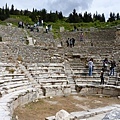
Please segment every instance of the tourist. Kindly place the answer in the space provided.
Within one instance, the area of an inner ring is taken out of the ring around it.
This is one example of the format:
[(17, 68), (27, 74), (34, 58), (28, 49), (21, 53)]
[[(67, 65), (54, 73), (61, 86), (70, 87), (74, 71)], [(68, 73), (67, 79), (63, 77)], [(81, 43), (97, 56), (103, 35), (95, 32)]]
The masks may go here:
[(83, 32), (81, 32), (80, 35), (80, 41), (83, 41)]
[(110, 77), (112, 74), (114, 77), (114, 69), (116, 66), (116, 62), (114, 60), (110, 62), (110, 75), (109, 73)]
[(72, 37), (72, 45), (74, 48), (75, 41), (74, 37), (73, 39)]
[(34, 31), (34, 27), (32, 25), (30, 28), (30, 31)]
[(18, 27), (23, 28), (24, 28), (24, 23), (21, 21), (18, 22)]
[(71, 38), (70, 40), (70, 45), (71, 49), (73, 45), (73, 40)]
[(100, 75), (101, 80), (100, 84), (104, 84), (104, 68), (102, 68)]
[(106, 57), (103, 61), (103, 67), (105, 71), (108, 71), (107, 68), (109, 64), (109, 62), (107, 58)]
[(75, 30), (76, 32), (77, 28), (74, 24), (74, 32)]
[(39, 28), (38, 27), (36, 28), (37, 32), (39, 32)]
[(69, 43), (70, 39), (68, 37), (67, 41), (66, 39), (67, 47), (69, 47)]
[(60, 45), (61, 43), (61, 48), (63, 46), (63, 42), (61, 40)]
[(93, 68), (94, 64), (93, 63), (93, 58), (91, 58), (88, 63), (89, 71), (89, 76), (92, 76)]
[(48, 26), (46, 24), (46, 33), (48, 33)]

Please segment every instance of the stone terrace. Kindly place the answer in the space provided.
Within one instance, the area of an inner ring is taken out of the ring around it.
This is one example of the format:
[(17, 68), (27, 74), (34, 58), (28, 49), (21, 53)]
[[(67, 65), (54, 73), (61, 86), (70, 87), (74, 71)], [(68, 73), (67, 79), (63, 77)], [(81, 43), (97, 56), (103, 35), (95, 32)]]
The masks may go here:
[[(14, 109), (19, 105), (29, 102), (33, 101), (42, 97), (46, 97), (58, 95), (75, 94), (80, 94), (85, 90), (84, 94), (88, 92), (87, 90), (88, 85), (91, 92), (88, 94), (99, 94), (99, 92), (95, 92), (94, 87), (101, 91), (100, 80), (99, 75), (100, 77), (100, 71), (102, 67), (102, 61), (106, 56), (110, 61), (113, 56), (117, 63), (117, 67), (115, 70), (115, 76), (109, 77), (107, 72), (105, 75), (105, 79), (106, 87), (110, 89), (114, 92), (115, 90), (119, 91), (120, 80), (120, 76), (119, 65), (120, 57), (115, 57), (120, 55), (119, 36), (115, 29), (106, 30), (88, 31), (84, 31), (84, 40), (82, 41), (79, 40), (80, 31), (76, 32), (64, 32), (60, 33), (62, 39), (58, 40), (54, 40), (53, 35), (50, 31), (47, 35), (47, 33), (41, 32), (32, 32), (27, 29), (23, 29), (15, 27), (9, 26), (0, 26), (1, 30), (0, 32), (0, 36), (2, 36), (2, 42), (0, 42), (1, 47), (0, 48), (0, 53), (1, 57), (0, 60), (1, 64), (0, 68), (1, 72), (0, 77), (1, 81), (0, 82), (1, 86), (0, 87), (1, 91), (0, 106), (0, 111), (4, 110), (5, 114), (0, 113), (0, 119), (2, 120), (6, 118), (7, 120), (11, 119)], [(88, 72), (87, 63), (91, 56), (94, 60), (94, 65), (95, 65), (92, 77), (88, 76)], [(66, 39), (74, 37), (76, 41), (75, 42), (75, 47), (71, 48), (66, 46)], [(31, 36), (36, 41), (34, 45), (27, 45), (26, 42), (27, 36)], [(64, 44), (61, 47), (61, 41)], [(120, 96), (117, 93), (116, 96)], [(103, 92), (106, 94), (106, 91)]]

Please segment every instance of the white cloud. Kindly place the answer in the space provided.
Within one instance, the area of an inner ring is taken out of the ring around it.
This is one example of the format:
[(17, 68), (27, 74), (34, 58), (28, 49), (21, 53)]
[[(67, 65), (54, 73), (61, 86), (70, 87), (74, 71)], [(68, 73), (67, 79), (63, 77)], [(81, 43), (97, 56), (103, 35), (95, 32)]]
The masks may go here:
[(25, 9), (32, 10), (33, 8), (37, 8), (35, 9), (40, 10), (44, 8), (48, 11), (47, 12), (53, 11), (54, 13), (57, 9), (58, 13), (60, 11), (62, 12), (64, 16), (68, 16), (69, 14), (73, 12), (73, 9), (77, 9), (75, 10), (79, 13), (84, 13), (85, 11), (89, 12), (93, 14), (94, 13), (96, 13), (96, 11), (100, 14), (104, 13), (107, 17), (109, 16), (110, 12), (119, 13), (120, 9), (119, 7), (120, 3), (120, 0), (37, 0), (33, 1), (27, 0), (1, 0), (0, 3), (1, 1), (0, 7), (2, 8), (7, 2), (7, 6), (8, 5), (10, 9), (12, 4), (13, 4), (15, 8), (16, 10), (16, 8), (20, 10), (22, 9), (25, 10)]
[(88, 11), (92, 13), (96, 13), (94, 12), (98, 11), (96, 12), (100, 14), (104, 13), (107, 19), (109, 17), (110, 13), (110, 12), (119, 13), (120, 9), (119, 7), (120, 3), (120, 0), (94, 0), (92, 3), (91, 7), (89, 7)]
[(88, 9), (89, 7), (89, 3), (90, 5), (93, 0), (74, 0), (76, 1), (72, 0), (39, 0), (33, 1), (27, 0), (23, 1), (25, 0), (1, 0), (1, 4), (0, 7), (5, 6), (6, 2), (7, 4), (7, 5), (11, 7), (12, 3), (13, 4), (15, 8), (20, 9), (27, 9), (32, 10), (34, 8), (39, 9), (37, 10), (45, 8), (48, 11), (52, 10), (53, 11), (62, 11), (64, 15), (65, 13), (66, 15), (73, 11), (73, 9), (77, 9), (76, 10), (80, 8), (81, 10)]

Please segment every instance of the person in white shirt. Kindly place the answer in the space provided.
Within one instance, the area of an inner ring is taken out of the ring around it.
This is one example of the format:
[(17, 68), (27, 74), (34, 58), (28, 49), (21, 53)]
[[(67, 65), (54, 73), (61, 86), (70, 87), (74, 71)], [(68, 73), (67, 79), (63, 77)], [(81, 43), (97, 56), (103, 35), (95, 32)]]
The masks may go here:
[(46, 33), (48, 33), (48, 26), (46, 24)]
[(89, 71), (89, 76), (92, 76), (93, 68), (94, 64), (93, 66), (93, 58), (91, 58), (88, 63)]

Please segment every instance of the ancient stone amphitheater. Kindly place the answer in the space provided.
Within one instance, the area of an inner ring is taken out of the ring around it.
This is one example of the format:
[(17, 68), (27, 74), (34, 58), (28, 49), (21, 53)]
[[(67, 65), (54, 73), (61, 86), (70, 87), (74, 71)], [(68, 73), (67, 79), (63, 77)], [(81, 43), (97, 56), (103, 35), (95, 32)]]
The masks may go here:
[[(22, 105), (37, 99), (45, 97), (61, 95), (76, 94), (84, 94), (88, 95), (97, 94), (101, 94), (113, 96), (120, 96), (120, 68), (119, 70), (120, 64), (120, 34), (119, 29), (115, 28), (99, 30), (84, 30), (84, 40), (80, 42), (80, 31), (74, 32), (60, 32), (60, 39), (54, 39), (52, 32), (46, 33), (42, 31), (38, 32), (11, 26), (0, 25), (0, 34), (1, 38), (0, 47), (0, 96), (0, 120), (12, 120), (12, 115), (15, 109), (18, 105)], [(109, 77), (106, 72), (105, 77), (105, 85), (100, 85), (100, 73), (102, 66), (102, 60), (107, 57), (110, 60), (114, 59), (117, 64), (115, 71), (115, 76)], [(88, 76), (88, 72), (87, 63), (90, 58), (93, 58), (95, 67), (94, 66), (93, 76)], [(75, 42), (75, 46), (71, 48), (66, 46), (66, 39), (74, 37), (76, 41)], [(54, 116), (46, 118), (47, 120), (51, 120), (55, 119)], [(120, 108), (120, 105), (114, 106), (108, 110), (115, 108)], [(79, 119), (81, 114), (73, 114)]]

